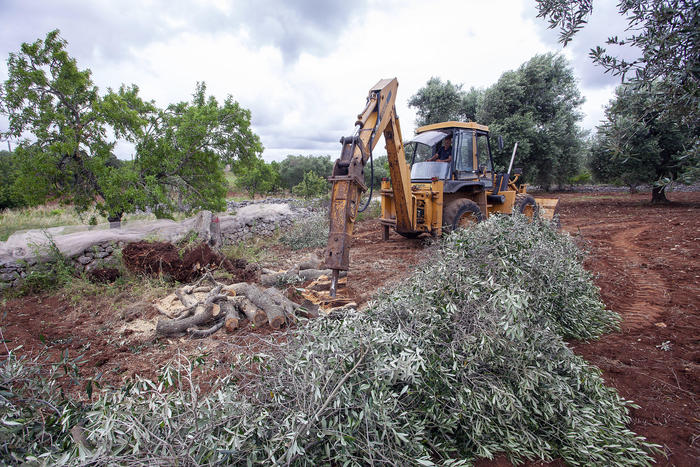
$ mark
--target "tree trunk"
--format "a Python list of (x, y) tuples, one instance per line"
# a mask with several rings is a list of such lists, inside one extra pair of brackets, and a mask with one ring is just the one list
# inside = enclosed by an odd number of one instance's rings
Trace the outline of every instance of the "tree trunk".
[(121, 223), (122, 213), (117, 213), (119, 214), (110, 214), (108, 217), (108, 221), (110, 225), (110, 229), (116, 228), (120, 228), (121, 227)]
[(670, 202), (666, 197), (665, 192), (665, 186), (660, 187), (654, 186), (652, 189), (652, 201), (651, 199), (652, 204), (665, 204)]
[(237, 296), (233, 298), (233, 302), (235, 305), (255, 327), (260, 327), (264, 325), (267, 320), (266, 314), (263, 310), (259, 310), (257, 306), (247, 298), (244, 296)]
[(280, 301), (277, 296), (252, 284), (242, 283), (238, 283), (227, 286), (225, 290), (233, 290), (238, 295), (243, 295), (257, 307), (263, 310), (267, 316), (268, 322), (273, 329), (278, 329), (286, 323), (285, 309), (279, 303)]

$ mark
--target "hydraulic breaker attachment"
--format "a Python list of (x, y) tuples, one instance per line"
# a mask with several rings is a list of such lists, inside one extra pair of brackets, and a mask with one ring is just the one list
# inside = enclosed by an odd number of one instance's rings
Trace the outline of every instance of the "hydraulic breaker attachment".
[(411, 221), (409, 215), (409, 204), (411, 199), (410, 182), (410, 172), (406, 163), (399, 121), (395, 107), (396, 93), (399, 82), (395, 78), (381, 80), (370, 89), (365, 108), (358, 116), (355, 124), (357, 129), (356, 135), (341, 139), (342, 149), (341, 156), (335, 163), (332, 175), (329, 180), (333, 185), (331, 192), (330, 221), (330, 232), (325, 254), (325, 266), (333, 271), (331, 285), (331, 297), (335, 296), (339, 271), (349, 269), (349, 255), (354, 225), (361, 193), (367, 189), (364, 183), (364, 168), (381, 136), (384, 136), (391, 176), (397, 215), (396, 227), (399, 232), (407, 232), (411, 230)]
[(335, 163), (332, 176), (328, 180), (332, 182), (331, 202), (329, 219), (330, 223), (329, 236), (325, 254), (325, 265), (332, 270), (330, 295), (335, 298), (339, 271), (349, 269), (349, 256), (353, 230), (360, 196), (368, 188), (364, 185), (363, 162), (366, 150), (361, 140), (356, 136), (349, 137), (341, 138), (342, 149), (341, 156)]

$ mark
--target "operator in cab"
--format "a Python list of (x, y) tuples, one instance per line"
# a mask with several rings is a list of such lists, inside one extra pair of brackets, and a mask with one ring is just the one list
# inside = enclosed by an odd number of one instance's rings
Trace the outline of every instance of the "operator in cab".
[(438, 149), (435, 155), (428, 159), (428, 162), (436, 161), (441, 162), (445, 162), (449, 163), (452, 159), (452, 135), (448, 134), (442, 141), (442, 145)]

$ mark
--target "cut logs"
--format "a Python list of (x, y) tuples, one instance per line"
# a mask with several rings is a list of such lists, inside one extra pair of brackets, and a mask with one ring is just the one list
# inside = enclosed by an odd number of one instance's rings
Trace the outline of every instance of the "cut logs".
[(267, 322), (268, 318), (264, 311), (259, 309), (254, 303), (244, 296), (236, 296), (231, 299), (234, 303), (238, 310), (240, 310), (245, 316), (254, 326), (259, 327), (263, 325)]
[[(288, 271), (276, 272), (265, 270), (260, 279), (263, 287), (255, 284), (242, 282), (229, 285), (222, 285), (208, 272), (195, 282), (179, 289), (160, 304), (164, 306), (155, 305), (157, 310), (169, 318), (158, 321), (156, 328), (157, 333), (164, 336), (175, 336), (188, 335), (194, 338), (202, 338), (213, 334), (222, 328), (229, 332), (234, 332), (247, 322), (256, 329), (268, 325), (275, 330), (297, 322), (297, 315), (306, 318), (316, 317), (322, 308), (327, 315), (327, 309), (340, 306), (357, 306), (348, 299), (337, 297), (331, 301), (324, 299), (325, 287), (330, 270), (321, 269), (321, 259), (313, 255)], [(290, 300), (273, 285), (300, 281), (313, 281), (301, 295), (308, 305), (301, 306)], [(179, 300), (182, 306), (176, 310), (168, 306)]]
[(287, 321), (294, 323), (295, 319), (293, 314), (298, 305), (284, 297), (278, 290), (272, 287), (267, 289), (263, 289), (253, 284), (243, 283), (237, 283), (225, 287), (225, 290), (235, 292), (237, 296), (245, 296), (254, 306), (263, 310), (267, 318), (269, 325), (274, 329), (278, 329), (284, 325)]
[[(208, 337), (223, 327), (228, 332), (232, 332), (239, 328), (245, 319), (254, 327), (261, 327), (268, 323), (272, 329), (278, 330), (285, 325), (296, 322), (295, 312), (300, 306), (287, 298), (278, 290), (273, 287), (263, 288), (253, 284), (239, 283), (226, 286), (218, 282), (208, 273), (195, 284), (186, 286), (176, 290), (172, 298), (167, 298), (170, 305), (177, 298), (183, 307), (175, 311), (165, 309), (156, 305), (160, 312), (170, 318), (158, 320), (155, 331), (162, 336), (175, 336), (188, 335), (194, 338)], [(204, 279), (212, 283), (211, 287), (200, 285)]]

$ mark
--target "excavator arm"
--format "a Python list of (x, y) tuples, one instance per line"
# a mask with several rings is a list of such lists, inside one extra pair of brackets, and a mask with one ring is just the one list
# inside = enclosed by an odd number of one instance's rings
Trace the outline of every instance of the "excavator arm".
[(355, 135), (341, 138), (342, 149), (340, 158), (336, 160), (330, 180), (332, 182), (329, 235), (324, 258), (325, 266), (332, 270), (332, 275), (330, 295), (335, 297), (339, 272), (349, 269), (350, 260), (349, 256), (355, 220), (357, 213), (360, 196), (367, 188), (364, 183), (364, 168), (382, 134), (384, 135), (396, 207), (397, 231), (407, 232), (412, 229), (409, 213), (410, 187), (410, 174), (405, 158), (399, 120), (395, 110), (395, 105), (398, 83), (395, 78), (382, 80), (370, 89), (365, 109), (358, 115)]

